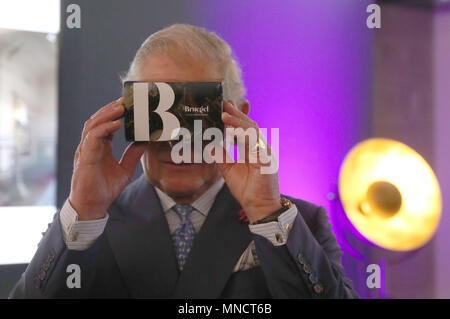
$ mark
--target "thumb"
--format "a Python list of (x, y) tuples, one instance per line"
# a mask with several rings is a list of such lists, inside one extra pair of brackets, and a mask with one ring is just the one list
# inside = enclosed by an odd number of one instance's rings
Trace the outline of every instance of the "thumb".
[(129, 174), (133, 174), (136, 167), (141, 157), (147, 148), (147, 146), (145, 142), (132, 142), (134, 143), (130, 143), (124, 152), (121, 159), (119, 163), (119, 165), (129, 172)]

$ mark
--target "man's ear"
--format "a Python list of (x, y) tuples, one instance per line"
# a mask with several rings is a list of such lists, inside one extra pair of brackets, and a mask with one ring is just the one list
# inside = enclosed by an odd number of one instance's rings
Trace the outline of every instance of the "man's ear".
[(239, 108), (244, 114), (248, 115), (249, 113), (250, 107), (249, 102), (248, 100), (243, 98), (243, 99), (240, 100)]

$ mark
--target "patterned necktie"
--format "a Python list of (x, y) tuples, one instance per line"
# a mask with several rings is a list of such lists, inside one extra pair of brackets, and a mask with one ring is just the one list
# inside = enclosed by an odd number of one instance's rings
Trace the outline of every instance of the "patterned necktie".
[(171, 208), (179, 215), (181, 221), (180, 226), (174, 231), (173, 237), (179, 269), (182, 270), (185, 263), (188, 255), (192, 246), (193, 241), (195, 234), (195, 230), (193, 225), (189, 218), (190, 213), (195, 209), (189, 205), (176, 205)]

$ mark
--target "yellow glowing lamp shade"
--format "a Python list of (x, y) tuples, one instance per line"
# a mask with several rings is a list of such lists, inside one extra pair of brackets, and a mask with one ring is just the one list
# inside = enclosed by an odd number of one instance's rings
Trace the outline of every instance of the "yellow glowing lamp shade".
[(373, 243), (386, 249), (397, 251), (407, 251), (419, 248), (431, 239), (437, 228), (440, 218), (442, 207), (441, 193), (437, 179), (428, 163), (415, 151), (406, 145), (395, 140), (380, 138), (372, 138), (364, 141), (353, 147), (347, 155), (340, 169), (339, 184), (339, 190), (340, 198), (346, 214), (351, 222), (360, 233)]

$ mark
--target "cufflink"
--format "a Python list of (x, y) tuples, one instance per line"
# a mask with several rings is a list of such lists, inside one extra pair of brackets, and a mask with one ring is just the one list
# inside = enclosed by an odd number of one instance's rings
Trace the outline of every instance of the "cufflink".
[(75, 232), (72, 236), (71, 241), (77, 241), (79, 234), (79, 232)]
[(276, 233), (275, 236), (276, 241), (279, 243), (283, 243), (283, 238), (281, 234), (280, 233)]

